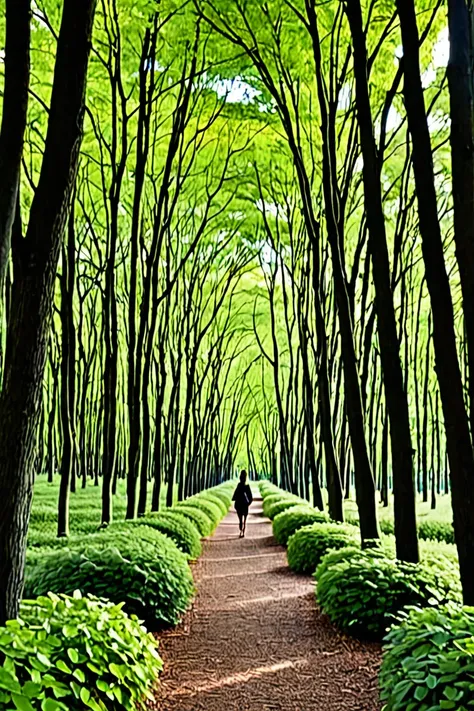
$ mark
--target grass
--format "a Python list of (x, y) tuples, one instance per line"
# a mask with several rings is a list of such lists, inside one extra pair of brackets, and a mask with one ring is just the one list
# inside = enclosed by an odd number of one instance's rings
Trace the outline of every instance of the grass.
[[(56, 534), (57, 522), (57, 512), (59, 492), (60, 476), (55, 476), (53, 483), (48, 483), (45, 475), (40, 475), (35, 482), (30, 529), (30, 533)], [(75, 493), (70, 494), (70, 534), (83, 533), (85, 520), (92, 530), (101, 524), (102, 485), (96, 486), (91, 482), (83, 489), (80, 481)], [(126, 493), (126, 480), (117, 480), (117, 492), (113, 499), (113, 521), (121, 521), (125, 519), (127, 498)], [(151, 481), (148, 488), (148, 497), (147, 514), (150, 510), (153, 485)], [(165, 489), (162, 493), (160, 509), (166, 506), (166, 493)]]
[[(417, 517), (419, 521), (428, 520), (434, 520), (448, 523), (452, 522), (451, 496), (449, 495), (439, 495), (436, 499), (436, 508), (432, 511), (430, 501), (424, 503), (421, 496), (417, 496)], [(380, 520), (393, 520), (393, 496), (390, 494), (388, 507), (383, 506), (379, 501), (379, 494), (377, 494), (378, 510)], [(352, 497), (344, 502), (344, 511), (346, 516), (354, 516), (358, 514), (356, 500)], [(323, 489), (323, 499), (326, 507), (327, 505), (327, 492)]]

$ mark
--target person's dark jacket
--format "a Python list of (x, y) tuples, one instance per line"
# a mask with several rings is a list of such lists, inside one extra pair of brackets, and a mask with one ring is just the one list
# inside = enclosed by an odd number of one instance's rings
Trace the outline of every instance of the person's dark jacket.
[(242, 484), (240, 481), (236, 488), (232, 499), (235, 503), (235, 510), (246, 511), (253, 500), (253, 498), (250, 486), (247, 484)]

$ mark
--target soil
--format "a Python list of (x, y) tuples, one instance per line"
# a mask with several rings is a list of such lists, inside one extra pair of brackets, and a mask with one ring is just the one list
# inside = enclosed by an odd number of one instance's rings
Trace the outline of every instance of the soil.
[(165, 711), (379, 711), (377, 675), (381, 655), (379, 645), (361, 642), (348, 637), (335, 628), (316, 606), (313, 577), (296, 575), (287, 566), (285, 549), (274, 542), (270, 521), (263, 516), (261, 500), (257, 498), (251, 507), (245, 538), (239, 539), (237, 516), (232, 510), (217, 529), (214, 535), (205, 542), (203, 556), (193, 568), (198, 591), (194, 606), (177, 629), (160, 634), (160, 649), (165, 665), (156, 699), (151, 708)]

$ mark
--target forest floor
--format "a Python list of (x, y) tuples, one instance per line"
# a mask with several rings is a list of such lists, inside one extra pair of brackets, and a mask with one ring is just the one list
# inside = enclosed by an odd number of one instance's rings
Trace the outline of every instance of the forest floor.
[(194, 606), (178, 628), (160, 635), (160, 652), (165, 663), (156, 700), (150, 708), (171, 711), (379, 711), (377, 674), (380, 657), (380, 646), (354, 640), (339, 632), (317, 608), (312, 577), (296, 575), (287, 566), (285, 549), (274, 542), (270, 521), (263, 516), (261, 500), (257, 498), (251, 508), (245, 538), (239, 540), (236, 514), (232, 510), (218, 528), (214, 536), (205, 542), (203, 555), (194, 568), (198, 593)]

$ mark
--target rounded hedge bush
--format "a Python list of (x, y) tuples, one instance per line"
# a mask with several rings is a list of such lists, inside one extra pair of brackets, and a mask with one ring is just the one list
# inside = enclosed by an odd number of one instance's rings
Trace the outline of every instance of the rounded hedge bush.
[(184, 516), (197, 526), (201, 537), (207, 537), (212, 533), (213, 525), (208, 515), (198, 508), (194, 506), (188, 506), (181, 504), (166, 510), (168, 511), (178, 513)]
[(284, 499), (270, 505), (267, 509), (267, 515), (272, 521), (279, 514), (295, 506), (302, 506), (311, 508), (310, 503), (304, 500), (296, 497), (292, 498)]
[(115, 711), (145, 708), (145, 700), (153, 698), (151, 690), (162, 667), (157, 643), (135, 619), (125, 614), (119, 605), (76, 593), (73, 598), (51, 594), (32, 601), (23, 601), (20, 611), (20, 619), (9, 622), (6, 627), (0, 628), (0, 653), (4, 660), (0, 678), (0, 708), (5, 709), (56, 711), (82, 711), (87, 708), (97, 711)]
[(316, 523), (299, 529), (288, 540), (287, 556), (289, 567), (297, 573), (313, 573), (316, 569), (324, 555), (330, 550), (343, 548), (353, 544), (356, 540), (357, 528), (334, 523)]
[(227, 513), (232, 501), (232, 494), (225, 491), (227, 490), (223, 490), (217, 489), (219, 490), (212, 490), (212, 497), (219, 499), (225, 505), (226, 509), (225, 513)]
[(224, 517), (227, 513), (229, 508), (224, 502), (221, 498), (212, 493), (206, 491), (199, 494), (197, 499), (203, 501), (208, 501), (218, 507), (220, 514), (220, 518)]
[(173, 540), (177, 547), (191, 559), (195, 560), (201, 555), (202, 549), (200, 538), (200, 534), (197, 526), (184, 515), (173, 511), (165, 511), (150, 514), (135, 521), (121, 525), (121, 530), (130, 530), (130, 526), (134, 526), (131, 535), (141, 534), (137, 529), (148, 528), (152, 528), (167, 536)]
[(26, 567), (25, 597), (31, 598), (51, 592), (70, 595), (76, 590), (99, 597), (106, 597), (116, 603), (124, 602), (126, 611), (143, 619), (149, 624), (160, 627), (177, 623), (181, 614), (186, 611), (194, 593), (193, 579), (186, 557), (168, 537), (152, 529), (147, 532), (143, 526), (143, 535), (135, 536), (120, 532), (94, 536), (93, 540), (82, 545), (78, 541), (74, 542), (74, 547), (62, 549), (45, 555)]
[(259, 490), (261, 495), (264, 500), (269, 496), (274, 494), (278, 494), (287, 493), (269, 481), (263, 481), (259, 483)]
[(177, 508), (186, 507), (196, 508), (206, 514), (212, 525), (212, 529), (213, 531), (222, 518), (221, 511), (217, 505), (209, 501), (198, 496), (194, 496), (176, 504)]
[(272, 505), (288, 499), (288, 495), (284, 492), (279, 492), (277, 493), (271, 493), (270, 495), (263, 497), (263, 511), (266, 516), (267, 514), (268, 507), (272, 506)]
[(317, 589), (316, 593), (319, 604), (332, 621), (342, 629), (358, 636), (380, 639), (405, 607), (410, 605), (423, 607), (440, 604), (458, 596), (452, 584), (452, 562), (446, 560), (446, 566), (443, 571), (443, 561), (439, 560), (437, 568), (426, 562), (415, 564), (405, 563), (386, 556), (381, 549), (358, 550), (354, 547), (348, 547), (326, 555), (316, 570)]
[(474, 697), (474, 608), (450, 605), (437, 608), (413, 609), (402, 624), (392, 628), (385, 639), (384, 655), (380, 675), (381, 700), (386, 702), (385, 711), (417, 711), (450, 709), (460, 711), (472, 708)]
[(301, 506), (297, 505), (277, 515), (273, 521), (273, 534), (278, 544), (286, 545), (290, 536), (294, 534), (298, 529), (313, 523), (321, 523), (328, 522), (329, 519), (327, 515), (309, 506)]

